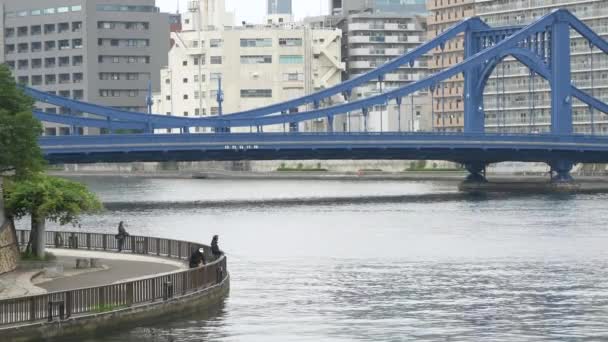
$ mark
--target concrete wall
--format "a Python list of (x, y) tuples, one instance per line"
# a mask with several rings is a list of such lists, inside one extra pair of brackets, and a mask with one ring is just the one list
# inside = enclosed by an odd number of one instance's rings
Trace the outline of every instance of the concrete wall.
[(2, 274), (13, 270), (16, 268), (19, 255), (19, 251), (16, 244), (16, 237), (13, 225), (5, 217), (3, 201), (2, 179), (0, 176), (0, 274)]
[[(66, 165), (63, 170), (73, 172), (90, 172), (130, 174), (173, 172), (181, 172), (185, 173), (205, 171), (238, 171), (267, 172), (276, 171), (283, 163), (287, 167), (298, 167), (299, 163), (305, 168), (315, 168), (320, 165), (320, 167), (334, 172), (355, 172), (365, 169), (375, 169), (387, 172), (401, 172), (409, 168), (416, 161), (398, 160), (320, 160), (288, 161), (275, 160), (271, 161), (248, 161), (226, 162), (193, 162), (147, 163), (133, 163), (113, 164), (107, 163), (72, 165)], [(429, 169), (438, 168), (453, 168), (459, 166), (454, 163), (442, 161), (427, 161), (425, 167)]]

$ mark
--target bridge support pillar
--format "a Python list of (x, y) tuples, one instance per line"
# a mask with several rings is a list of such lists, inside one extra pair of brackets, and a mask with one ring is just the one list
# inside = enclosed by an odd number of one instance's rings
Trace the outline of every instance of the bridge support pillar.
[(557, 160), (548, 163), (551, 168), (552, 181), (558, 183), (569, 182), (573, 182), (574, 180), (570, 173), (574, 165), (573, 161), (565, 160)]
[(463, 164), (469, 173), (465, 181), (466, 182), (483, 183), (487, 183), (486, 174), (486, 168), (487, 164), (484, 162), (467, 162)]
[(558, 21), (552, 26), (551, 54), (551, 134), (566, 135), (572, 134), (573, 130), (572, 103), (571, 96), (571, 67), (570, 44), (570, 27), (568, 23), (564, 21)]
[(334, 119), (333, 121), (333, 116), (327, 116), (327, 131), (328, 133), (332, 133), (333, 131), (333, 125)]
[[(478, 89), (478, 86), (483, 67), (479, 66), (475, 66), (465, 71), (464, 98), (464, 133), (483, 133), (485, 130), (485, 116), (483, 106), (483, 90)], [(465, 34), (465, 58), (469, 58), (479, 52), (480, 48), (478, 40), (474, 39), (474, 34), (472, 30), (468, 30)]]

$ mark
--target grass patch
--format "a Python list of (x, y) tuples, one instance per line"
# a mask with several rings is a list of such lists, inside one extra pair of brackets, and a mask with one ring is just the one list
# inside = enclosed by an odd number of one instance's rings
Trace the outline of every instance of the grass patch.
[(296, 167), (289, 167), (284, 164), (286, 163), (282, 163), (279, 168), (278, 167), (276, 171), (281, 172), (327, 172), (328, 170), (324, 168), (322, 168), (320, 163), (317, 164), (316, 167), (304, 167), (303, 163), (298, 163)]
[(124, 305), (99, 305), (93, 309), (93, 312), (97, 313), (101, 313), (108, 312), (120, 309), (126, 308), (128, 306)]
[(21, 260), (26, 261), (53, 261), (57, 259), (55, 255), (49, 252), (46, 252), (45, 255), (41, 257), (34, 254), (30, 252), (22, 252), (21, 255)]

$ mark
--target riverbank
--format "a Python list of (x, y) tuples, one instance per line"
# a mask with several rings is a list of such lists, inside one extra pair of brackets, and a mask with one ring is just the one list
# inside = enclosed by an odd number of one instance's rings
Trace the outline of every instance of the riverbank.
[[(432, 181), (436, 180), (443, 181), (460, 182), (464, 180), (468, 174), (466, 171), (442, 170), (392, 172), (374, 171), (342, 172), (322, 171), (279, 171), (259, 172), (237, 171), (214, 171), (199, 172), (173, 172), (169, 171), (149, 172), (131, 172), (127, 173), (111, 171), (92, 171), (88, 172), (82, 171), (53, 171), (48, 174), (64, 177), (115, 177), (186, 179), (234, 179), (245, 180), (249, 179), (264, 180), (278, 180), (283, 179), (294, 180), (387, 180)], [(538, 172), (494, 173), (489, 172), (486, 177), (493, 182), (547, 182), (551, 179), (546, 173)], [(594, 175), (573, 173), (572, 175), (576, 181), (593, 182), (608, 182), (608, 175)]]

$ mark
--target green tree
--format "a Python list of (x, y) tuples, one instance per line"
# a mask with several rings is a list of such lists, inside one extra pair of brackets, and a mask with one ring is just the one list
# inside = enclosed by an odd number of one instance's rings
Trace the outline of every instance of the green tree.
[(43, 170), (44, 162), (38, 143), (38, 137), (41, 133), (42, 129), (41, 123), (33, 116), (32, 112), (34, 101), (24, 93), (21, 89), (17, 87), (8, 67), (2, 64), (0, 68), (0, 173), (14, 171), (16, 179), (23, 179)]
[(95, 194), (91, 193), (83, 184), (60, 178), (40, 174), (17, 182), (11, 182), (7, 184), (6, 203), (8, 214), (18, 219), (27, 215), (31, 215), (31, 227), (30, 240), (27, 247), (26, 252), (42, 258), (45, 256), (45, 235), (46, 220), (65, 225), (69, 223), (77, 224), (81, 214), (98, 212), (102, 209), (102, 205)]

